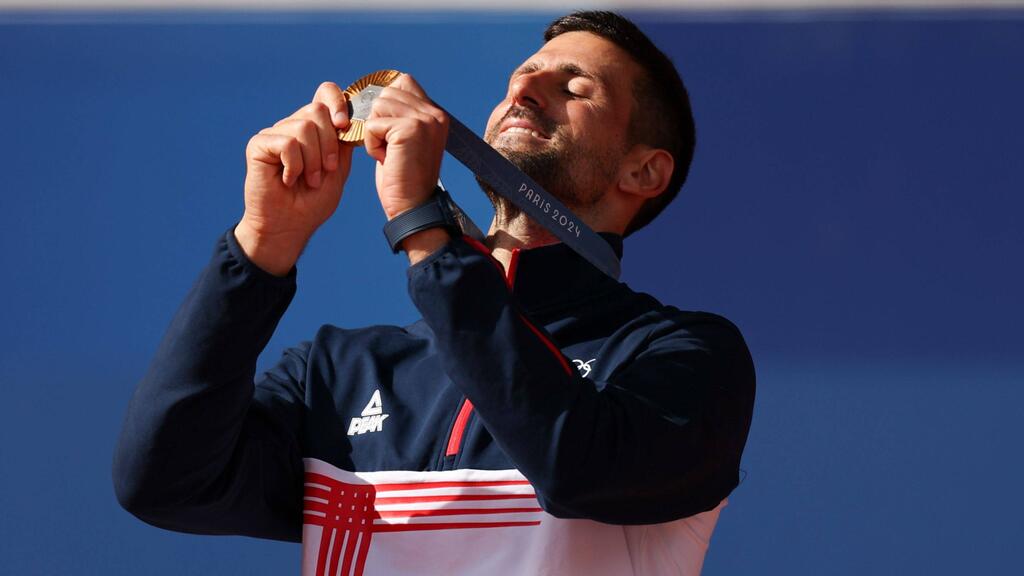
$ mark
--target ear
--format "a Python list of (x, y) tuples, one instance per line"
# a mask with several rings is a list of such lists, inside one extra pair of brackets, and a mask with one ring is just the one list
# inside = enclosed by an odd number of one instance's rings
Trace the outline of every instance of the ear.
[(665, 150), (637, 144), (629, 153), (621, 166), (619, 178), (619, 187), (622, 192), (646, 199), (653, 198), (666, 189), (671, 178), (674, 166), (674, 158)]

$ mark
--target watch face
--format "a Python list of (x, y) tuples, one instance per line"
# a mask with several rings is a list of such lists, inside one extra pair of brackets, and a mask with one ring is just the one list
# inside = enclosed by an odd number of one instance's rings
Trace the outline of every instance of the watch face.
[(370, 114), (373, 102), (380, 94), (382, 90), (393, 82), (401, 73), (396, 70), (381, 70), (368, 75), (361, 78), (346, 88), (344, 92), (348, 97), (348, 103), (350, 119), (349, 129), (337, 131), (339, 140), (359, 145), (363, 144), (363, 124)]

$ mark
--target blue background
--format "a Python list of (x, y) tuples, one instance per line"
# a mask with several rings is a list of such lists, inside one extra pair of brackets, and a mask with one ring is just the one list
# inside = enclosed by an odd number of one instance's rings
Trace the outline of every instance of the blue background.
[[(645, 30), (674, 57), (691, 90), (700, 134), (691, 180), (665, 215), (626, 243), (624, 280), (679, 307), (722, 312), (744, 329), (758, 366), (758, 402), (744, 462), (745, 475), (715, 533), (704, 574), (980, 574), (1020, 570), (1018, 551), (1024, 536), (1020, 431), (1024, 401), (1022, 232), (1024, 123), (1024, 11), (1013, 12), (680, 14), (638, 14)], [(168, 321), (222, 232), (241, 216), (245, 143), (252, 134), (307, 102), (320, 80), (347, 82), (375, 68), (395, 67), (414, 74), (434, 98), (479, 131), (505, 87), (507, 74), (539, 46), (541, 30), (552, 15), (472, 14), (0, 14), (0, 219), (3, 319), (0, 335), (0, 573), (9, 574), (297, 574), (299, 546), (233, 537), (196, 537), (145, 526), (116, 506), (109, 465), (125, 406)], [(300, 263), (300, 291), (262, 359), (264, 366), (326, 322), (347, 326), (410, 322), (416, 316), (405, 292), (403, 260), (385, 249), (369, 158), (360, 152), (339, 212), (319, 231)], [(489, 207), (466, 171), (449, 158), (442, 169), (447, 185), (480, 224), (489, 222)]]

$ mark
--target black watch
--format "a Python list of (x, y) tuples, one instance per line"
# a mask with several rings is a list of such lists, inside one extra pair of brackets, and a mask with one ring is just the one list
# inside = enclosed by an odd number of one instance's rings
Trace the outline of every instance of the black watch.
[(433, 196), (429, 201), (415, 208), (403, 212), (387, 222), (384, 226), (383, 231), (388, 244), (394, 253), (398, 253), (402, 241), (409, 236), (418, 232), (431, 228), (439, 227), (444, 228), (454, 237), (462, 236), (462, 231), (458, 216), (451, 204), (450, 198), (446, 190), (440, 185), (435, 187)]

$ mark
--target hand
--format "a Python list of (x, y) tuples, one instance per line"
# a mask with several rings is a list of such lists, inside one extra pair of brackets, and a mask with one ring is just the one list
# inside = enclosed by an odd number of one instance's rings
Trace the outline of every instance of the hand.
[(245, 213), (235, 229), (235, 235), (246, 254), (256, 265), (272, 274), (285, 275), (291, 270), (311, 236), (336, 210), (350, 169), (353, 146), (338, 141), (337, 130), (346, 128), (349, 124), (346, 96), (336, 84), (327, 81), (318, 88), (312, 102), (269, 128), (262, 130), (249, 141), (246, 151), (247, 169), (245, 184)]
[(447, 114), (430, 101), (421, 87), (411, 76), (403, 74), (382, 91), (374, 102), (370, 116), (364, 124), (364, 140), (367, 153), (377, 161), (376, 174), (376, 185), (382, 207), (389, 220), (403, 212), (421, 205), (430, 198), (437, 182), (447, 137), (449, 124)]

